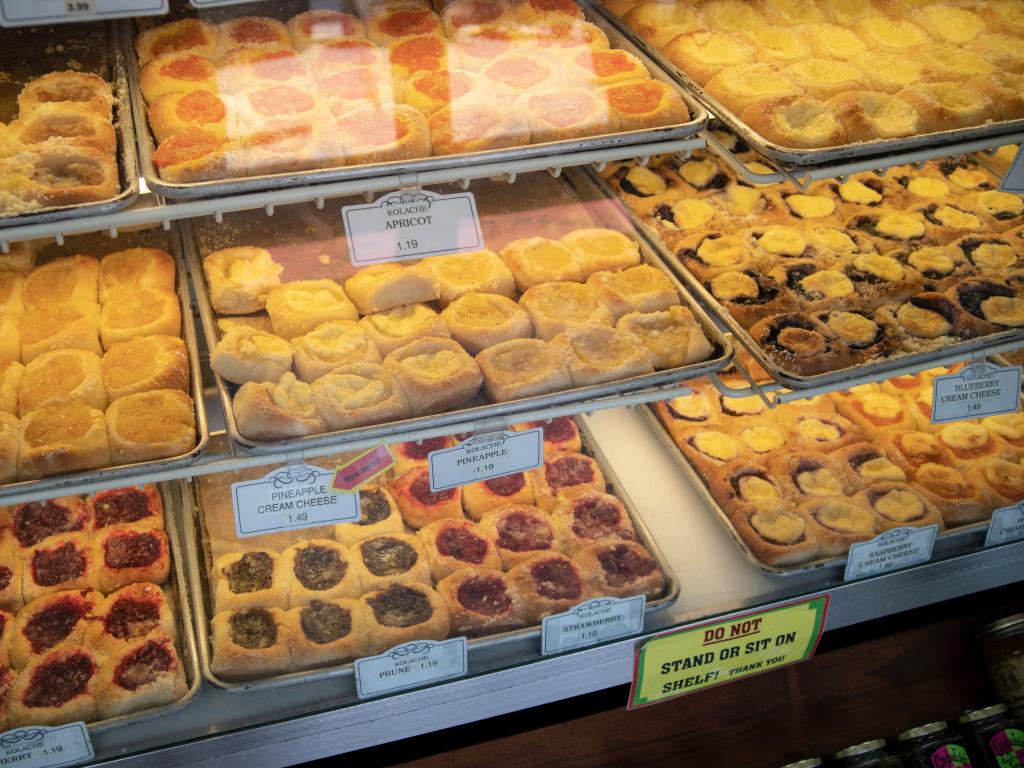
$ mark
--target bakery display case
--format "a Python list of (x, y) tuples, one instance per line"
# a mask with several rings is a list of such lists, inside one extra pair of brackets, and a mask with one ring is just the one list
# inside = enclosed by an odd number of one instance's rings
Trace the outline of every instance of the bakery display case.
[[(355, 0), (327, 5), (249, 3), (199, 11), (174, 3), (168, 16), (0, 35), (17, 43), (47, 37), (32, 70), (0, 86), (26, 114), (9, 111), (0, 139), (23, 164), (30, 144), (88, 155), (111, 134), (87, 109), (110, 104), (122, 199), (0, 220), (0, 609), (0, 728), (86, 720), (97, 763), (204, 765), (224, 759), (270, 765), (317, 759), (629, 682), (638, 648), (655, 634), (827, 594), (826, 632), (1022, 580), (1024, 541), (992, 529), (1024, 500), (1024, 424), (1019, 413), (933, 424), (931, 381), (986, 360), (1003, 367), (1024, 349), (1024, 202), (999, 188), (1021, 136), (1018, 3), (664, 2)], [(476, 250), (356, 265), (344, 212), (388, 193), (452, 195), (469, 190), (482, 241)], [(368, 455), (394, 462), (351, 502), (359, 521), (244, 531), (236, 483), (268, 482), (285, 499), (308, 476), (339, 478)], [(436, 488), (431, 456), (540, 430), (540, 456), (532, 469)], [(463, 640), (465, 666), (446, 678), (372, 696), (357, 668), (401, 647)], [(563, 651), (545, 642), (545, 620), (578, 606), (645, 598), (630, 631)], [(892, 529), (937, 530), (927, 559), (865, 578), (847, 573), (853, 549)], [(53, 591), (67, 597), (67, 633), (33, 646), (24, 629), (55, 613)], [(27, 80), (71, 66), (83, 44), (82, 71), (98, 73), (112, 91), (63, 75), (55, 91)], [(148, 613), (116, 637), (109, 617), (129, 604)], [(5, 193), (28, 189), (8, 159)], [(96, 624), (70, 620), (92, 600)], [(48, 683), (69, 669), (78, 689)], [(898, 54), (893, 29), (916, 46)]]

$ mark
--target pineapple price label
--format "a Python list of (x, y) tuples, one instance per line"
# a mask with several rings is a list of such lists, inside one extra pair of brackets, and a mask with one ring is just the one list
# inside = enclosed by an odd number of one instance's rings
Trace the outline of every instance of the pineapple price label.
[(391, 192), (373, 203), (344, 206), (342, 212), (351, 263), (357, 267), (455, 253), (478, 251), (484, 249), (484, 241), (473, 193), (467, 192), (445, 195), (424, 190)]
[(506, 431), (476, 435), (469, 438), (457, 446), (428, 453), (429, 484), (432, 493), (538, 468), (543, 462), (543, 428), (535, 428), (519, 432)]
[(17, 27), (41, 24), (50, 24), (166, 14), (169, 9), (169, 0), (0, 0), (0, 27)]
[(931, 421), (936, 424), (1016, 412), (1020, 402), (1022, 372), (1020, 366), (1005, 367), (986, 362), (979, 362), (967, 366), (955, 373), (936, 377), (933, 381), (933, 397)]

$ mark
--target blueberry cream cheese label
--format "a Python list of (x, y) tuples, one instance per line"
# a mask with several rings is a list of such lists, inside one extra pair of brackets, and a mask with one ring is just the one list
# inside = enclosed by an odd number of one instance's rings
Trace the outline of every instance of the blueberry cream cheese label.
[(979, 362), (968, 365), (956, 373), (937, 377), (933, 381), (933, 396), (931, 422), (937, 424), (972, 418), (978, 418), (1014, 412), (1018, 410), (1021, 391), (1022, 370), (1020, 366), (1005, 367), (985, 362)]
[(930, 561), (939, 526), (935, 524), (916, 528), (902, 527), (889, 530), (867, 541), (855, 543), (850, 546), (844, 580), (856, 580)]
[(467, 192), (445, 195), (424, 190), (391, 192), (373, 203), (345, 206), (342, 212), (351, 263), (356, 267), (454, 253), (478, 251), (485, 247), (473, 193)]
[(467, 640), (464, 636), (441, 641), (426, 640), (410, 642), (396, 646), (381, 654), (355, 660), (355, 678), (358, 698), (366, 698), (421, 686), (426, 684), (464, 676), (468, 672), (467, 649)]
[(16, 765), (20, 768), (56, 768), (84, 763), (94, 759), (94, 752), (87, 729), (84, 722), (77, 722), (57, 727), (29, 726), (0, 733), (0, 766)]
[(748, 613), (659, 635), (645, 642), (636, 653), (629, 708), (638, 708), (807, 660), (813, 655), (824, 629), (829, 600), (826, 595)]
[(505, 431), (476, 435), (467, 439), (457, 446), (428, 453), (430, 492), (437, 492), (537, 468), (543, 463), (543, 428), (535, 428), (519, 432)]
[(985, 541), (986, 547), (1007, 543), (1024, 539), (1024, 501), (1015, 505), (995, 510), (992, 515)]
[(237, 538), (243, 538), (288, 530), (293, 530), (332, 524), (354, 522), (360, 519), (359, 492), (347, 492), (333, 488), (336, 472), (315, 466), (303, 464), (291, 464), (274, 470), (260, 479), (233, 483), (231, 487)]
[(646, 598), (642, 595), (627, 598), (601, 597), (584, 602), (566, 612), (545, 617), (542, 622), (542, 655), (551, 655), (575, 648), (583, 647), (620, 637), (636, 634), (642, 631)]

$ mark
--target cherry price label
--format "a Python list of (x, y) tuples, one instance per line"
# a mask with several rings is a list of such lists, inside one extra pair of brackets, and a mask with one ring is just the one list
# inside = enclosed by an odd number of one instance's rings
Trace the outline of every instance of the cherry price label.
[(0, 0), (0, 27), (13, 27), (28, 26), (43, 23), (47, 24), (150, 15), (167, 14), (169, 6), (168, 0)]
[(543, 428), (536, 428), (520, 432), (507, 431), (477, 435), (469, 438), (456, 447), (435, 451), (428, 454), (429, 479), (431, 492), (436, 492), (521, 472), (539, 467), (543, 461)]
[(579, 604), (567, 612), (546, 617), (542, 620), (542, 655), (549, 655), (641, 632), (643, 628), (646, 597), (641, 595), (628, 598), (601, 597)]
[(231, 487), (237, 538), (243, 538), (277, 532), (342, 523), (356, 522), (360, 519), (359, 492), (348, 493), (334, 489), (332, 483), (335, 473), (316, 466), (295, 464), (272, 471), (260, 479), (235, 483)]
[(461, 677), (468, 671), (467, 642), (466, 637), (458, 637), (439, 642), (430, 640), (415, 641), (394, 647), (379, 655), (355, 660), (355, 675), (357, 695), (360, 699), (418, 687), (429, 683)]
[(1019, 406), (1022, 375), (1021, 366), (1005, 367), (985, 362), (970, 364), (956, 373), (937, 377), (933, 381), (933, 396), (931, 422), (937, 424), (972, 418), (978, 418), (1016, 412)]
[(484, 242), (474, 197), (471, 192), (443, 195), (423, 190), (411, 192), (397, 192), (386, 195), (374, 203), (346, 206), (342, 210), (351, 263), (356, 267), (447, 254), (483, 250)]
[(1007, 543), (1024, 539), (1024, 501), (1015, 505), (999, 509), (993, 512), (985, 542), (986, 547)]
[(87, 762), (94, 758), (94, 752), (86, 726), (82, 721), (57, 727), (29, 726), (0, 733), (0, 765), (16, 764), (20, 767), (29, 768), (58, 768)]
[(929, 525), (918, 528), (902, 527), (887, 531), (870, 540), (853, 544), (849, 551), (844, 580), (854, 580), (919, 564), (930, 560), (938, 530), (938, 525)]

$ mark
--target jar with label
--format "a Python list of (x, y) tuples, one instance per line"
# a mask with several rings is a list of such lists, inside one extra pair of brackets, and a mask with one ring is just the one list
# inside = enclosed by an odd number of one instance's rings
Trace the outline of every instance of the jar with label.
[(984, 663), (990, 680), (999, 697), (1009, 708), (1015, 717), (1024, 719), (1024, 614), (1016, 614), (980, 627), (975, 631), (981, 646)]
[(882, 739), (876, 739), (847, 747), (835, 753), (832, 758), (830, 765), (845, 768), (901, 768), (902, 764), (900, 759), (886, 750), (886, 742)]
[(901, 760), (906, 768), (974, 768), (961, 737), (950, 732), (945, 721), (936, 721), (900, 733), (897, 738)]
[(819, 768), (822, 766), (822, 762), (819, 758), (813, 757), (789, 763), (780, 768)]
[(963, 736), (976, 768), (1024, 768), (1024, 725), (1012, 717), (1004, 704), (997, 705), (965, 712), (957, 721), (960, 732)]

